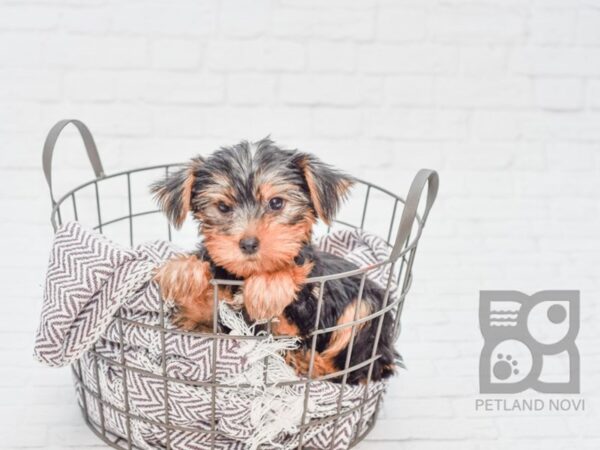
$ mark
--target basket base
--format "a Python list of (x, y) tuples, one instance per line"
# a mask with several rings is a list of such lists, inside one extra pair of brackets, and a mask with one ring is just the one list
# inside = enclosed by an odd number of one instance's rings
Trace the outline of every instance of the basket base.
[[(89, 429), (101, 440), (110, 447), (119, 450), (145, 450), (132, 443), (128, 442), (127, 438), (119, 436), (107, 430), (105, 430), (103, 434), (100, 424), (97, 424), (87, 417), (85, 409), (80, 404), (80, 410), (82, 414), (84, 421)], [(379, 404), (374, 414), (367, 424), (365, 430), (354, 439), (348, 448), (349, 449), (353, 448), (365, 439), (375, 426), (379, 410)]]

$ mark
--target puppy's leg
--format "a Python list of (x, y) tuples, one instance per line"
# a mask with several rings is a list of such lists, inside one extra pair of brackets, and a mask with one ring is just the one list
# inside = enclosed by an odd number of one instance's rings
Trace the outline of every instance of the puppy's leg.
[[(338, 319), (336, 325), (343, 326), (332, 332), (326, 347), (323, 351), (314, 353), (313, 364), (312, 377), (320, 377), (334, 373), (343, 369), (343, 362), (339, 367), (336, 364), (336, 359), (343, 350), (347, 349), (352, 337), (352, 329), (355, 329), (354, 334), (355, 344), (357, 344), (361, 337), (361, 332), (366, 322), (362, 322), (353, 325), (353, 322), (366, 318), (372, 311), (370, 303), (367, 299), (363, 299), (359, 304), (356, 299), (346, 307), (341, 315)], [(286, 353), (286, 362), (294, 368), (299, 375), (308, 375), (312, 353), (310, 350), (300, 349)]]
[[(308, 374), (311, 356), (311, 350), (299, 349), (297, 350), (291, 350), (286, 352), (284, 357), (287, 364), (294, 368), (297, 374), (302, 376)], [(278, 317), (273, 326), (272, 330), (275, 335), (282, 336), (289, 336), (300, 337), (300, 332), (296, 324), (290, 321), (283, 314)], [(312, 374), (315, 377), (319, 377), (335, 371), (335, 368), (332, 363), (328, 358), (324, 358), (319, 352), (315, 352)]]
[(295, 265), (279, 271), (252, 275), (245, 280), (244, 285), (244, 305), (249, 317), (253, 320), (266, 320), (281, 315), (283, 311), (288, 305), (294, 301), (297, 293), (306, 279), (312, 268), (312, 264), (308, 263), (301, 266)]
[(184, 255), (169, 260), (157, 270), (154, 279), (158, 284), (163, 298), (174, 300), (179, 307), (179, 311), (175, 318), (175, 322), (179, 327), (189, 330), (210, 326), (212, 322), (213, 308), (212, 296), (208, 295), (212, 290), (209, 283), (211, 276), (210, 267), (208, 263), (199, 259), (194, 255)]
[[(286, 353), (285, 358), (286, 363), (295, 369), (296, 373), (300, 376), (308, 376), (310, 369), (310, 363), (312, 352), (309, 350), (295, 350)], [(312, 377), (315, 378), (321, 377), (335, 372), (339, 370), (335, 366), (331, 358), (325, 357), (320, 352), (315, 352), (313, 360)]]

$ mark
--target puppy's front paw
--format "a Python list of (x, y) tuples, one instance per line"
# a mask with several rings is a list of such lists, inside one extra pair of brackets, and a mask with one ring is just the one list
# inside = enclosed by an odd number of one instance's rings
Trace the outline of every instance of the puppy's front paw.
[(162, 297), (166, 299), (171, 299), (182, 306), (189, 305), (198, 300), (204, 297), (206, 291), (209, 285), (210, 277), (210, 269), (208, 263), (200, 260), (194, 255), (184, 255), (169, 260), (157, 270), (154, 279), (159, 285)]
[(243, 293), (244, 299), (244, 305), (249, 316), (253, 320), (267, 320), (280, 315), (287, 306), (294, 301), (299, 290), (310, 269), (296, 267), (289, 270), (252, 275), (245, 280)]
[(189, 308), (185, 307), (180, 307), (180, 309), (173, 314), (172, 323), (178, 328), (188, 331), (213, 332), (212, 314), (210, 309), (197, 308), (193, 307)]

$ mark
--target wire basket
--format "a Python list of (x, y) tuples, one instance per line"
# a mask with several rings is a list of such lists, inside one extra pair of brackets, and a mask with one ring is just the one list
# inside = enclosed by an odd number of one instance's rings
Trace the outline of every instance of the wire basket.
[[(370, 383), (374, 363), (378, 358), (378, 346), (386, 313), (393, 316), (393, 335), (396, 340), (400, 333), (400, 320), (405, 298), (412, 281), (412, 269), (418, 243), (428, 215), (437, 195), (439, 181), (436, 171), (422, 169), (416, 175), (409, 190), (406, 200), (385, 189), (364, 181), (359, 181), (357, 190), (362, 192), (351, 211), (355, 212), (351, 218), (339, 218), (329, 227), (321, 229), (321, 233), (328, 233), (339, 227), (371, 231), (384, 239), (389, 250), (389, 257), (375, 265), (342, 273), (310, 278), (305, 281), (318, 286), (320, 294), (317, 306), (317, 319), (315, 329), (308, 338), (311, 355), (307, 376), (290, 382), (304, 386), (304, 410), (298, 427), (299, 433), (298, 449), (309, 448), (303, 438), (306, 429), (312, 425), (306, 414), (311, 382), (332, 379), (341, 380), (337, 412), (319, 421), (333, 424), (334, 438), (338, 422), (349, 412), (341, 406), (348, 375), (352, 371), (368, 367), (366, 386)], [(149, 182), (169, 172), (181, 164), (169, 164), (138, 168), (109, 175), (105, 174), (94, 140), (88, 128), (79, 120), (62, 120), (50, 130), (43, 149), (43, 168), (50, 192), (52, 204), (51, 222), (54, 229), (69, 220), (75, 220), (91, 226), (100, 233), (119, 238), (132, 246), (141, 240), (163, 239), (180, 243), (193, 242), (197, 237), (194, 229), (187, 235), (171, 228), (160, 210), (151, 204), (148, 187)], [(122, 369), (125, 400), (123, 408), (118, 408), (106, 400), (100, 388), (97, 369), (92, 383), (83, 377), (80, 360), (71, 366), (80, 401), (83, 416), (90, 429), (109, 446), (120, 449), (138, 448), (133, 441), (130, 426), (131, 422), (149, 420), (130, 412), (125, 373), (129, 370), (140, 370), (129, 366), (123, 358), (109, 360), (92, 347), (85, 355), (94, 361), (97, 368), (99, 359)], [(362, 285), (370, 270), (386, 269), (388, 281), (382, 308), (361, 319), (328, 328), (318, 328), (318, 318), (322, 307), (324, 287), (329, 280), (360, 276)], [(74, 188), (56, 200), (52, 186), (52, 158), (56, 141), (67, 124), (74, 124), (81, 136), (96, 178)], [(336, 373), (313, 377), (314, 356), (318, 336), (335, 331), (342, 327), (351, 327), (351, 338), (344, 368)], [(350, 358), (356, 328), (366, 321), (376, 321), (376, 334), (372, 353), (369, 358), (350, 367)], [(367, 405), (375, 405), (373, 414), (356, 427), (349, 442), (349, 447), (356, 445), (369, 433), (375, 423), (383, 391), (378, 391), (372, 398), (367, 395), (369, 390), (365, 388), (365, 395), (352, 412), (359, 410), (362, 416)], [(166, 431), (165, 449), (171, 449), (170, 434), (181, 428), (169, 419), (169, 387), (176, 383), (185, 384), (186, 380), (168, 375), (164, 366), (162, 374), (150, 373), (145, 374), (164, 383), (164, 421), (158, 424)], [(218, 290), (220, 286), (238, 283), (234, 281), (214, 279), (211, 283), (214, 289), (215, 312), (212, 333), (205, 333), (177, 330), (178, 333), (200, 336), (211, 339), (215, 347), (221, 339), (265, 339), (267, 335), (253, 336), (232, 336), (219, 333), (217, 314)], [(208, 385), (212, 392), (212, 415), (209, 428), (196, 430), (200, 434), (210, 437), (210, 449), (218, 448), (216, 443), (221, 433), (216, 426), (215, 396), (218, 389), (233, 388), (216, 382), (216, 369), (213, 363), (213, 380)], [(116, 436), (105, 421), (104, 414), (110, 408), (127, 419), (127, 432)], [(149, 326), (160, 334), (162, 358), (165, 362), (165, 335), (174, 331), (165, 327), (165, 314), (160, 307), (160, 326)], [(422, 193), (428, 186), (425, 204), (421, 216), (417, 211)], [(97, 421), (89, 415), (91, 401), (100, 413)], [(115, 317), (123, 341), (123, 320), (118, 313)], [(398, 286), (398, 292), (394, 299), (389, 295), (392, 281)], [(336, 449), (333, 437), (328, 448)], [(136, 325), (135, 321), (127, 320), (127, 325)]]

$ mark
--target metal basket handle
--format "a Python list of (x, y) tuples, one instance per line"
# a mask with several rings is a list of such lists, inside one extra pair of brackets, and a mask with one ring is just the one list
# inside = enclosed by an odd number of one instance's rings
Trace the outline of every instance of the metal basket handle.
[(396, 261), (400, 255), (409, 236), (416, 216), (419, 203), (426, 184), (428, 185), (425, 209), (421, 218), (422, 222), (422, 226), (424, 226), (428, 215), (435, 201), (438, 192), (439, 184), (439, 177), (436, 171), (429, 169), (421, 169), (416, 175), (412, 182), (406, 199), (393, 249), (390, 257), (392, 261)]
[(97, 148), (91, 133), (86, 125), (81, 121), (74, 119), (66, 119), (58, 122), (51, 128), (46, 138), (43, 149), (43, 154), (42, 158), (43, 170), (49, 189), (52, 205), (56, 205), (52, 185), (52, 160), (56, 142), (63, 129), (71, 122), (78, 130), (81, 136), (90, 162), (95, 174), (96, 178), (100, 178), (104, 177), (104, 172)]

